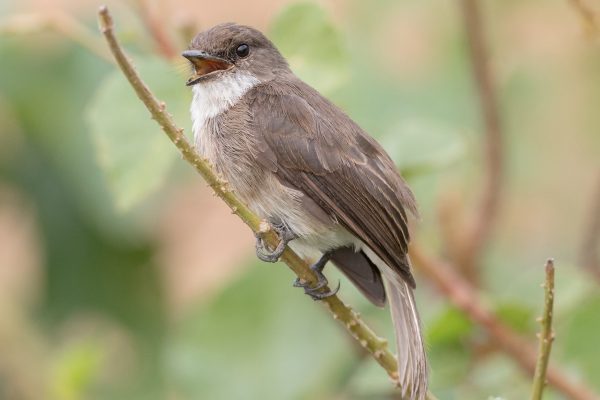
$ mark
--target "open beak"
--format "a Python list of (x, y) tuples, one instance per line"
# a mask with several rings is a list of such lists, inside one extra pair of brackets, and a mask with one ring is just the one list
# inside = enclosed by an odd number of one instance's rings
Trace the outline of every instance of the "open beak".
[(192, 77), (190, 77), (186, 83), (187, 86), (191, 86), (199, 82), (207, 76), (233, 67), (233, 64), (227, 60), (216, 56), (211, 55), (203, 51), (197, 50), (187, 50), (182, 53), (182, 56), (189, 60), (194, 67), (194, 73)]

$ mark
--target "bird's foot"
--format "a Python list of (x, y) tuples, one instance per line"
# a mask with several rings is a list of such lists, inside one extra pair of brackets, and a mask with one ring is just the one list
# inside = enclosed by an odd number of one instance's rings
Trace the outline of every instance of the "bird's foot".
[(297, 237), (285, 224), (273, 224), (272, 229), (278, 234), (280, 241), (274, 250), (270, 250), (265, 243), (263, 239), (263, 235), (261, 232), (255, 233), (256, 241), (255, 247), (257, 256), (260, 260), (273, 263), (278, 261), (285, 249), (286, 245)]
[(310, 269), (314, 272), (317, 277), (317, 282), (315, 286), (310, 286), (310, 284), (298, 278), (294, 281), (293, 286), (296, 287), (302, 287), (307, 295), (309, 295), (314, 300), (321, 300), (334, 295), (340, 290), (340, 281), (335, 289), (322, 292), (320, 290), (328, 285), (328, 281), (322, 272), (326, 264), (329, 260), (331, 256), (329, 253), (325, 253), (317, 262), (310, 266)]

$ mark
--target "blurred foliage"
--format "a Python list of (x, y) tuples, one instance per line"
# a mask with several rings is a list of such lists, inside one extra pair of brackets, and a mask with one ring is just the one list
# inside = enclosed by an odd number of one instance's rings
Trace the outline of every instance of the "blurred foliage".
[(296, 74), (321, 92), (327, 95), (348, 81), (349, 67), (347, 50), (343, 41), (343, 37), (324, 10), (312, 3), (298, 3), (288, 7), (271, 23), (270, 36), (278, 48), (293, 67)]
[(524, 334), (531, 335), (538, 328), (534, 323), (536, 317), (534, 311), (525, 305), (514, 302), (512, 303), (502, 303), (498, 304), (495, 310), (496, 314), (500, 320), (517, 332)]
[(428, 329), (427, 343), (432, 346), (438, 346), (442, 347), (446, 346), (451, 347), (460, 346), (460, 343), (465, 341), (473, 329), (473, 325), (470, 320), (459, 311), (453, 308), (450, 308), (440, 314), (438, 318), (430, 323)]
[(382, 143), (390, 155), (396, 162), (405, 177), (410, 178), (418, 174), (429, 173), (433, 170), (447, 168), (464, 157), (466, 150), (466, 141), (464, 137), (453, 131), (423, 121), (406, 121), (396, 126), (382, 138)]
[(103, 354), (103, 349), (92, 343), (84, 343), (75, 346), (56, 360), (57, 365), (53, 380), (53, 387), (52, 392), (54, 397), (62, 399), (77, 399), (84, 398), (86, 391), (95, 378), (99, 373), (99, 368)]
[[(122, 211), (128, 210), (137, 205), (164, 182), (172, 162), (177, 155), (170, 146), (168, 138), (156, 129), (156, 123), (149, 118), (149, 113), (128, 85), (125, 78), (120, 71), (116, 69), (101, 81), (95, 94), (87, 110), (87, 119), (97, 152), (99, 163), (114, 196), (116, 206)], [(136, 66), (157, 97), (167, 104), (176, 121), (187, 121), (191, 96), (182, 96), (182, 75), (177, 73), (172, 65), (163, 60), (155, 58), (136, 58)], [(106, 116), (116, 116), (111, 119)]]
[[(0, 285), (0, 399), (111, 399), (389, 399), (389, 380), (321, 310), (287, 283), (293, 278), (282, 266), (258, 265), (249, 255), (241, 271), (182, 309), (175, 310), (167, 298), (179, 289), (164, 282), (170, 266), (161, 258), (161, 219), (178, 189), (202, 184), (189, 172), (115, 68), (85, 49), (57, 35), (0, 35), (0, 238), (2, 233), (3, 211), (23, 207), (36, 223), (31, 253), (39, 254), (41, 279), (22, 295), (29, 300), (5, 296), (10, 279)], [(340, 17), (315, 4), (303, 2), (281, 8), (268, 31), (296, 72), (338, 104), (384, 145), (414, 187), (423, 216), (419, 236), (432, 249), (439, 245), (440, 230), (434, 215), (442, 189), (463, 193), (458, 206), (469, 208), (478, 175), (479, 114), (460, 21), (452, 14), (455, 4), (347, 1)], [(600, 390), (600, 357), (593, 344), (599, 330), (597, 287), (574, 266), (577, 228), (571, 219), (581, 198), (551, 184), (566, 185), (598, 164), (598, 92), (587, 81), (598, 83), (597, 56), (581, 56), (564, 68), (529, 63), (511, 53), (513, 58), (498, 66), (499, 88), (506, 121), (510, 190), (495, 241), (485, 259), (483, 294), (505, 323), (533, 340), (542, 299), (542, 261), (546, 256), (557, 256), (556, 344), (553, 359)], [(420, 280), (417, 295), (426, 332), (432, 371), (432, 390), (442, 399), (525, 398), (530, 381), (508, 358), (490, 349), (484, 333)], [(181, 126), (189, 130), (189, 93), (179, 65), (172, 65), (155, 54), (135, 12), (114, 13), (139, 71)], [(506, 51), (511, 39), (503, 37), (520, 15), (538, 7), (551, 18), (561, 5), (528, 1), (491, 6), (492, 38), (499, 52)], [(578, 89), (586, 101), (576, 102), (582, 122), (567, 132), (578, 137), (547, 139), (558, 117), (564, 117), (562, 97), (579, 72)], [(341, 295), (360, 310), (369, 323), (392, 338), (387, 310), (375, 310), (344, 280)], [(412, 58), (393, 59), (405, 49), (422, 63), (411, 69)], [(0, 264), (1, 269), (26, 274), (20, 264)], [(9, 18), (12, 7), (0, 5), (0, 19)], [(17, 205), (5, 201), (5, 192), (17, 193)], [(228, 253), (231, 242), (214, 251)], [(208, 221), (214, 209), (201, 210)], [(197, 269), (216, 268), (208, 261)], [(562, 162), (573, 153), (577, 162)], [(536, 35), (529, 51), (537, 50)], [(328, 268), (328, 276), (341, 277)], [(561, 397), (550, 391), (548, 399)]]
[[(290, 292), (289, 285), (280, 283), (290, 281), (290, 274), (282, 268), (271, 269), (262, 265), (253, 267), (240, 279), (233, 283), (208, 304), (188, 315), (173, 335), (172, 344), (169, 349), (169, 363), (173, 368), (173, 380), (187, 398), (238, 399), (329, 397), (337, 382), (343, 382), (344, 375), (348, 373), (346, 365), (352, 365), (353, 359), (350, 340), (340, 340), (340, 328), (335, 325), (326, 314), (314, 311), (314, 304)], [(320, 327), (313, 333), (309, 327)], [(203, 360), (199, 366), (197, 360)]]
[[(598, 318), (598, 310), (600, 310), (600, 298), (597, 294), (585, 300), (576, 310), (571, 317), (572, 319), (569, 328), (566, 332), (565, 343), (565, 354), (567, 358), (576, 361), (583, 373), (591, 382), (598, 382), (598, 372), (600, 369), (600, 350), (595, 346), (589, 346), (590, 340), (596, 337), (598, 332), (600, 332), (600, 321)], [(596, 388), (600, 385), (597, 383)]]

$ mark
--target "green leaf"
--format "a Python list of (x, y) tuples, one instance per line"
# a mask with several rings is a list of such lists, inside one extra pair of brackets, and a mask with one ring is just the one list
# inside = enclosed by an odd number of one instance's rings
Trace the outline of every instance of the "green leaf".
[(440, 314), (438, 318), (430, 323), (427, 332), (427, 343), (432, 346), (446, 346), (450, 345), (461, 344), (464, 338), (469, 335), (473, 328), (472, 322), (461, 312), (454, 308), (448, 308)]
[(60, 355), (54, 366), (54, 375), (52, 383), (52, 390), (56, 399), (69, 400), (83, 399), (87, 390), (92, 383), (96, 379), (102, 365), (104, 348), (103, 350), (98, 343), (90, 341), (86, 341), (81, 343), (77, 343), (69, 347)]
[(428, 351), (428, 361), (431, 366), (430, 387), (435, 394), (441, 399), (458, 399), (463, 397), (453, 395), (453, 392), (460, 389), (459, 382), (463, 382), (468, 379), (470, 366), (472, 365), (472, 349), (463, 347), (431, 347)]
[(453, 398), (452, 392), (456, 389), (456, 382), (462, 382), (467, 376), (472, 359), (472, 350), (467, 341), (473, 335), (474, 325), (461, 311), (453, 307), (445, 307), (436, 318), (427, 323), (426, 339), (428, 359), (432, 367), (431, 386), (441, 398)]
[[(477, 364), (473, 365), (466, 380), (468, 383), (461, 385), (457, 393), (456, 399), (521, 399), (528, 398), (527, 394), (529, 393), (531, 385), (531, 379), (522, 372), (519, 368), (515, 367), (514, 361), (499, 352), (477, 360)], [(551, 399), (550, 390), (543, 399)]]
[[(127, 211), (142, 201), (162, 184), (170, 167), (177, 154), (166, 137), (137, 97), (121, 72), (116, 69), (99, 84), (97, 92), (89, 105), (86, 113), (98, 159), (118, 210)], [(171, 65), (164, 61), (153, 58), (142, 58), (135, 61), (142, 77), (160, 100), (164, 101), (177, 122), (181, 124), (189, 120), (188, 112), (190, 96), (184, 85), (184, 80)]]
[(600, 346), (596, 345), (600, 328), (600, 320), (599, 316), (600, 304), (600, 296), (595, 296), (590, 298), (574, 309), (570, 323), (562, 340), (560, 340), (564, 345), (565, 354), (567, 359), (574, 361), (585, 373), (589, 382), (594, 383), (596, 388), (600, 391)]
[(424, 120), (407, 120), (399, 124), (381, 139), (382, 144), (405, 175), (411, 175), (428, 172), (446, 167), (459, 160), (466, 153), (466, 141), (464, 137), (452, 129), (428, 121)]
[(315, 3), (297, 3), (286, 8), (274, 21), (270, 30), (270, 36), (276, 45), (289, 62), (295, 73), (302, 79), (319, 90), (322, 94), (327, 94), (336, 89), (348, 79), (349, 74), (347, 53), (341, 35), (325, 11)]
[(519, 303), (511, 302), (509, 303), (504, 303), (497, 306), (495, 311), (501, 321), (508, 325), (514, 330), (520, 333), (529, 333), (535, 331), (534, 321), (535, 321), (534, 311), (529, 307)]

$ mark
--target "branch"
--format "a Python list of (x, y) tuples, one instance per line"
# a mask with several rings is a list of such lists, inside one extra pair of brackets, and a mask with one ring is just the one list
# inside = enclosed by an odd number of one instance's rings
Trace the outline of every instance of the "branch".
[[(158, 101), (138, 75), (125, 53), (117, 41), (113, 31), (113, 21), (107, 7), (103, 6), (99, 11), (99, 26), (106, 39), (111, 51), (119, 66), (138, 96), (150, 112), (153, 118), (160, 126), (181, 153), (184, 160), (191, 164), (220, 198), (256, 233), (264, 233), (264, 239), (268, 245), (275, 247), (279, 241), (276, 234), (271, 230), (268, 224), (262, 221), (243, 204), (229, 188), (227, 183), (220, 179), (212, 169), (208, 162), (200, 157), (183, 134), (183, 129), (176, 126), (164, 103)], [(387, 349), (387, 341), (377, 336), (374, 331), (360, 319), (359, 314), (346, 305), (335, 295), (322, 300), (332, 315), (385, 370), (397, 385), (398, 380), (397, 363), (395, 356)], [(287, 246), (280, 259), (301, 279), (314, 286), (317, 282), (317, 278), (310, 269), (307, 263)], [(329, 287), (321, 288), (322, 293), (329, 292)], [(426, 399), (436, 399), (429, 392)]]
[(476, 269), (477, 262), (483, 251), (489, 237), (497, 214), (502, 184), (503, 156), (502, 129), (496, 92), (494, 87), (492, 71), (489, 66), (484, 29), (478, 0), (462, 0), (461, 2), (470, 50), (471, 63), (478, 92), (485, 130), (484, 145), (485, 163), (483, 192), (472, 223), (467, 229), (459, 259), (455, 261), (464, 269), (465, 275), (472, 282), (478, 282), (478, 273)]
[(148, 3), (148, 0), (137, 0), (138, 7), (142, 16), (142, 19), (147, 29), (152, 36), (156, 44), (158, 50), (166, 59), (173, 59), (179, 55), (179, 52), (175, 49), (171, 40), (165, 31), (164, 26), (164, 21), (166, 18), (162, 21), (157, 19)]
[[(537, 358), (535, 348), (528, 342), (505, 325), (485, 306), (483, 301), (472, 286), (456, 272), (453, 265), (428, 255), (414, 242), (410, 249), (410, 257), (419, 268), (455, 306), (462, 310), (470, 319), (484, 328), (496, 345), (513, 358), (524, 371), (533, 376)], [(572, 382), (562, 370), (555, 366), (550, 366), (547, 375), (549, 384), (564, 394), (568, 398), (578, 400), (599, 400), (600, 398), (586, 386)]]
[(588, 36), (591, 37), (600, 33), (600, 22), (598, 17), (590, 7), (589, 5), (585, 4), (584, 0), (569, 0), (569, 2), (572, 6), (579, 16), (582, 22), (585, 31)]
[(544, 387), (546, 383), (546, 377), (552, 344), (554, 340), (554, 334), (552, 328), (553, 309), (554, 297), (554, 261), (550, 258), (546, 263), (545, 271), (546, 273), (546, 279), (544, 284), (545, 294), (545, 302), (543, 316), (539, 319), (543, 329), (539, 335), (539, 342), (538, 357), (535, 369), (533, 386), (531, 400), (541, 400)]
[(600, 256), (599, 252), (600, 242), (600, 179), (598, 179), (597, 187), (593, 197), (589, 217), (589, 226), (586, 230), (581, 250), (580, 261), (582, 266), (589, 271), (600, 281)]

